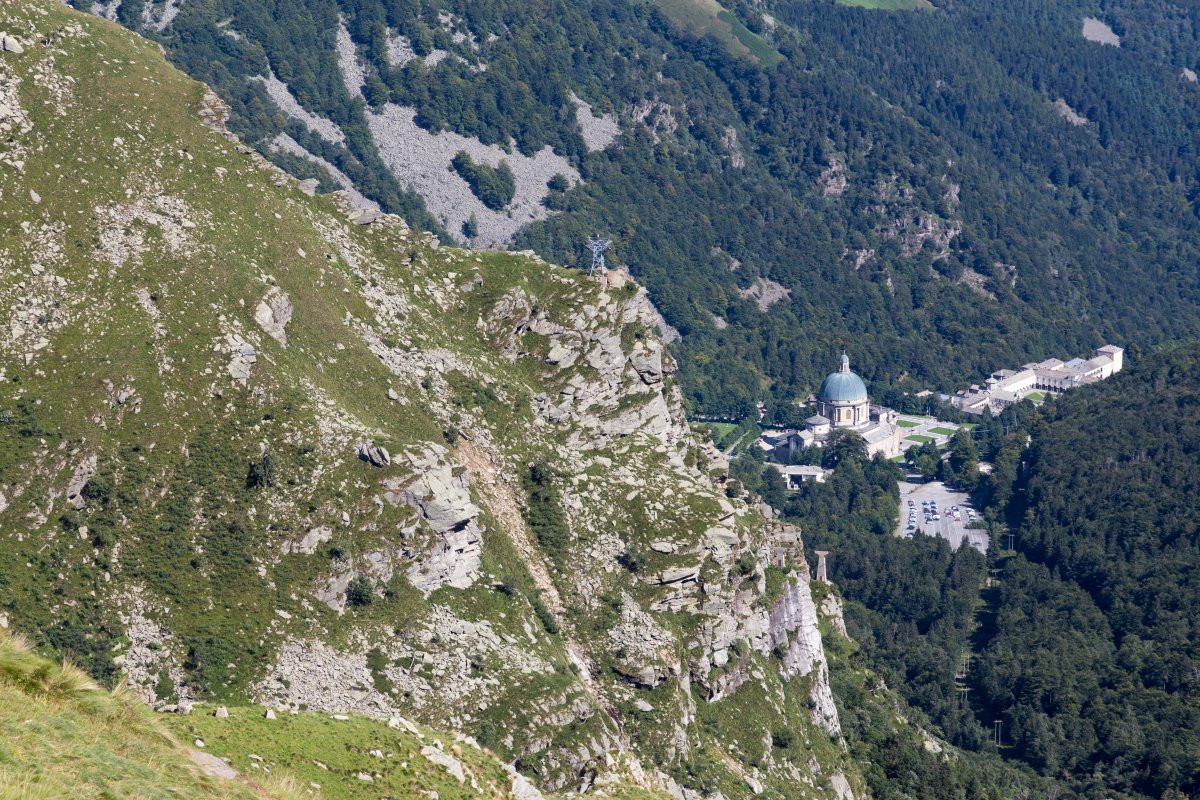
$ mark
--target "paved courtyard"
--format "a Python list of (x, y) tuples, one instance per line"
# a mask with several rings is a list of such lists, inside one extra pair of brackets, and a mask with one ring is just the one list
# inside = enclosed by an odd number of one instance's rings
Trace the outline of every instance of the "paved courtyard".
[[(916, 533), (939, 536), (947, 540), (955, 551), (965, 541), (982, 553), (987, 553), (989, 534), (985, 529), (969, 529), (967, 510), (970, 506), (969, 494), (951, 490), (939, 481), (913, 484), (901, 481), (900, 486), (900, 520), (897, 535), (908, 538), (914, 533), (907, 530), (909, 509), (908, 500), (913, 500), (916, 516)], [(937, 501), (941, 520), (926, 523), (921, 506), (922, 501)], [(962, 522), (957, 522), (947, 513), (955, 505), (959, 505)]]

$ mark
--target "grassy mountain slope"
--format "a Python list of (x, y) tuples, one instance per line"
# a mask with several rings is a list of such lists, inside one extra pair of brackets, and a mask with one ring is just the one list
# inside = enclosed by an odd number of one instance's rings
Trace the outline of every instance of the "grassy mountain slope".
[[(176, 797), (226, 800), (320, 798), (332, 800), (373, 800), (381, 796), (418, 797), (434, 792), (445, 798), (540, 797), (535, 790), (471, 740), (407, 723), (393, 727), (358, 715), (339, 718), (308, 712), (265, 719), (262, 709), (232, 708), (226, 717), (214, 717), (211, 708), (189, 717), (153, 715), (124, 687), (109, 692), (71, 665), (55, 664), (32, 653), (20, 638), (0, 630), (0, 719), (5, 733), (0, 741), (0, 797), (24, 800), (47, 798)], [(609, 787), (606, 796), (644, 800), (657, 796), (622, 782)]]
[(843, 748), (798, 532), (724, 496), (720, 457), (692, 437), (646, 291), (619, 275), (593, 280), (522, 254), (468, 252), (445, 247), (392, 216), (361, 216), (303, 188), (221, 129), (225, 106), (203, 87), (166, 65), (156, 45), (48, 0), (22, 0), (0, 8), (0, 25), (16, 46), (0, 53), (5, 138), (0, 187), (0, 355), (0, 615), (47, 650), (70, 655), (104, 683), (123, 677), (143, 700), (163, 709), (203, 700), (388, 718), (396, 713), (475, 737), (544, 788), (589, 787), (627, 780), (644, 789), (831, 798), (862, 786)]
[(292, 780), (260, 774), (259, 782), (227, 780), (206, 776), (131, 693), (122, 689), (109, 693), (77, 669), (35, 656), (18, 638), (0, 630), (0, 797), (13, 800), (33, 800), (43, 798), (161, 797), (286, 800), (306, 796)]

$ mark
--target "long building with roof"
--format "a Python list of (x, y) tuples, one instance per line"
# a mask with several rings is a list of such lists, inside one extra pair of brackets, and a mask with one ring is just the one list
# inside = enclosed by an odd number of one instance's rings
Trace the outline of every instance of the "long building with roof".
[(983, 385), (973, 385), (958, 392), (951, 399), (951, 403), (965, 413), (980, 415), (986, 410), (995, 415), (1010, 405), (1018, 403), (1036, 392), (1060, 393), (1084, 385), (1101, 381), (1120, 371), (1123, 366), (1123, 349), (1113, 345), (1106, 345), (1093, 351), (1093, 357), (1087, 360), (1076, 358), (1066, 362), (1053, 358), (1041, 362), (1025, 364), (1018, 370), (1002, 369), (990, 375)]

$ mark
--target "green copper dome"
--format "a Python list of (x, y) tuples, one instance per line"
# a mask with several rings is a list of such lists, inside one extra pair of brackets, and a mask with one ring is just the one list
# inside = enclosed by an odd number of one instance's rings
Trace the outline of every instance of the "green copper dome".
[(818, 395), (822, 401), (830, 403), (860, 403), (868, 400), (868, 394), (864, 383), (860, 377), (849, 369), (849, 360), (847, 354), (842, 354), (840, 371), (829, 374), (821, 385)]

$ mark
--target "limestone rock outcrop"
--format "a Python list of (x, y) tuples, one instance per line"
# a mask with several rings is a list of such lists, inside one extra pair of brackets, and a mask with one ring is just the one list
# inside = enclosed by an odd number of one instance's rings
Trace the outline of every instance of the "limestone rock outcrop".
[(317, 526), (308, 531), (303, 538), (296, 542), (286, 542), (283, 547), (283, 554), (296, 553), (308, 555), (314, 554), (318, 546), (331, 540), (333, 535), (331, 529), (327, 526)]
[[(506, 322), (508, 338), (528, 331), (547, 338), (549, 345), (544, 361), (564, 377), (555, 393), (540, 393), (531, 398), (536, 412), (550, 423), (571, 427), (571, 446), (587, 449), (601, 447), (612, 440), (637, 434), (661, 441), (675, 452), (688, 435), (678, 388), (666, 383), (677, 367), (656, 333), (660, 318), (644, 289), (637, 287), (631, 292), (624, 287), (619, 298), (603, 290), (597, 299), (598, 305), (588, 304), (572, 315), (560, 316), (510, 297), (498, 304), (491, 326)], [(635, 332), (632, 343), (624, 341), (629, 332)], [(587, 370), (576, 369), (577, 365), (586, 365)]]
[(481, 562), (483, 529), (479, 522), (480, 508), (471, 500), (469, 476), (465, 469), (452, 464), (444, 447), (431, 443), (420, 450), (407, 454), (408, 462), (415, 471), (415, 480), (391, 479), (383, 481), (384, 499), (392, 505), (406, 504), (417, 510), (423, 523), (433, 534), (431, 541), (418, 552), (415, 562), (407, 572), (408, 579), (425, 595), (444, 585), (465, 589), (475, 581)]
[(832, 735), (840, 735), (841, 729), (828, 677), (828, 666), (820, 632), (817, 611), (806, 576), (791, 582), (781, 599), (771, 611), (769, 633), (772, 647), (786, 646), (783, 661), (785, 677), (814, 675), (812, 693), (814, 721)]
[(255, 320), (266, 333), (282, 345), (286, 346), (287, 342), (286, 326), (292, 320), (293, 308), (287, 295), (277, 287), (272, 287), (258, 304), (255, 309)]
[(66, 490), (67, 501), (77, 510), (82, 510), (86, 505), (86, 500), (83, 494), (85, 487), (95, 474), (97, 466), (97, 457), (93, 454), (84, 458), (76, 465)]
[(674, 636), (657, 624), (653, 618), (639, 607), (632, 596), (625, 594), (621, 599), (622, 606), (620, 622), (607, 632), (616, 654), (615, 670), (638, 685), (652, 688), (662, 683), (672, 675), (679, 674), (681, 666), (676, 656), (677, 644)]

